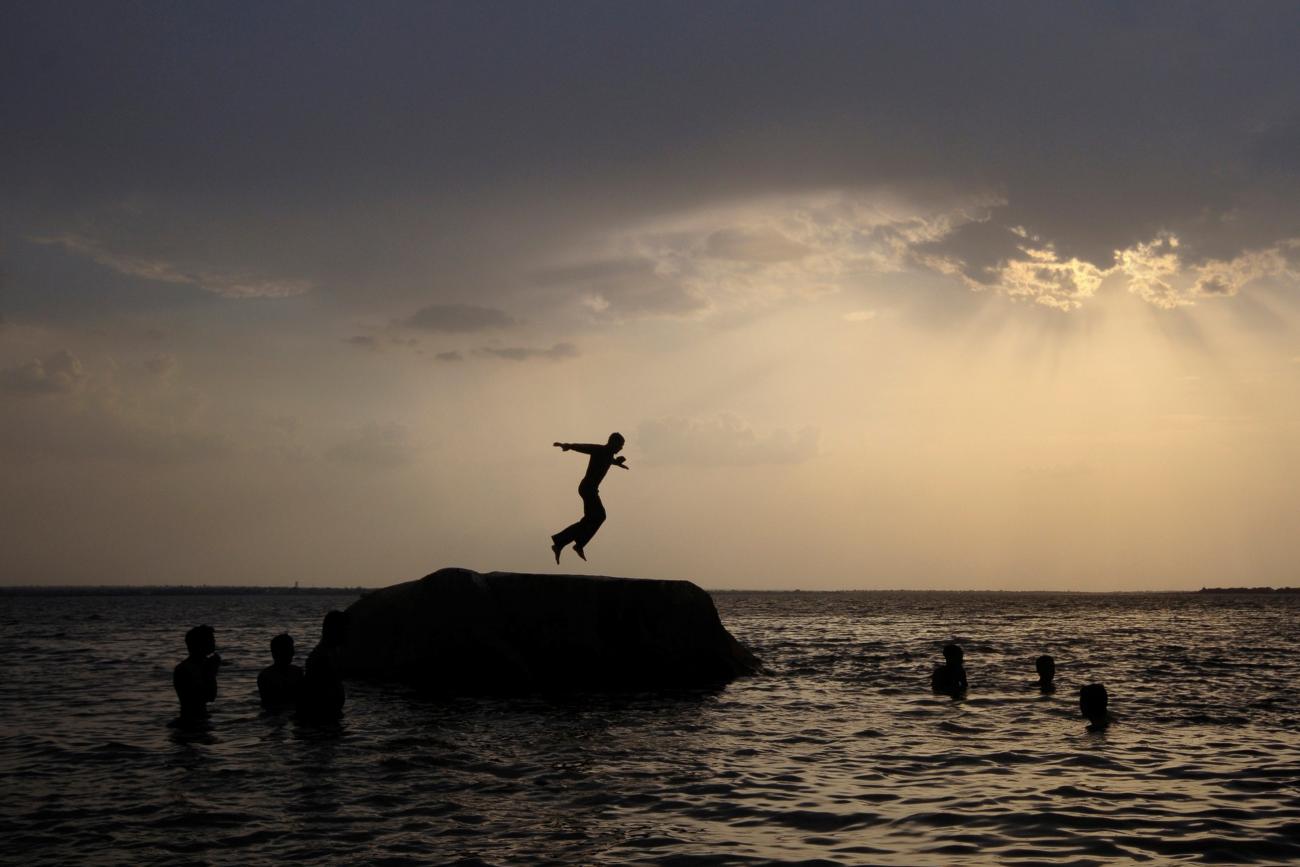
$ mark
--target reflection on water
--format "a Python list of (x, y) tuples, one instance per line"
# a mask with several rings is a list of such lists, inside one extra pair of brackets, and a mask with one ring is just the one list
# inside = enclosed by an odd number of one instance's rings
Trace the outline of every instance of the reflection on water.
[[(309, 727), (260, 710), (254, 685), (271, 637), (286, 628), (303, 642), (314, 640), (323, 613), (350, 600), (325, 597), (0, 598), (0, 774), (0, 828), (8, 855), (28, 863), (213, 861), (247, 863), (334, 860), (641, 863), (808, 861), (832, 864), (1090, 863), (1117, 858), (1277, 864), (1300, 859), (1300, 740), (1296, 733), (1300, 668), (1289, 643), (1300, 630), (1300, 599), (1161, 595), (717, 593), (724, 621), (775, 673), (711, 693), (432, 702), (399, 689), (353, 684), (342, 723)], [(225, 665), (209, 726), (169, 729), (176, 712), (169, 670), (183, 655), (183, 630), (198, 621), (215, 624)], [(962, 643), (971, 690), (958, 700), (930, 693), (929, 672), (950, 640)], [(1077, 687), (1094, 680), (1107, 684), (1117, 724), (1091, 735), (1078, 714)], [(1040, 692), (1033, 661), (1044, 652), (1056, 660), (1056, 693)]]

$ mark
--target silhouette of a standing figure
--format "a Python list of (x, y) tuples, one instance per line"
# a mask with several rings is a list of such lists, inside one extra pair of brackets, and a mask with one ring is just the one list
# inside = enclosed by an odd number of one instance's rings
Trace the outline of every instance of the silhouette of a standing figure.
[(612, 465), (626, 470), (625, 458), (616, 456), (625, 444), (624, 436), (616, 432), (611, 434), (606, 445), (556, 442), (552, 445), (566, 451), (576, 451), (590, 456), (586, 472), (578, 488), (584, 509), (583, 518), (551, 537), (553, 543), (551, 547), (557, 564), (565, 546), (572, 543), (578, 556), (585, 560), (585, 548), (607, 517), (599, 495), (599, 485)]
[(286, 633), (282, 633), (271, 640), (270, 647), (274, 663), (261, 671), (257, 679), (257, 684), (262, 705), (269, 710), (275, 711), (296, 704), (302, 685), (304, 674), (301, 668), (292, 664), (295, 652), (295, 646), (292, 637)]
[(211, 626), (204, 624), (191, 629), (184, 635), (188, 656), (174, 667), (173, 682), (180, 704), (180, 718), (185, 721), (201, 720), (208, 716), (207, 703), (215, 700), (217, 693), (217, 675), (222, 662), (215, 645), (215, 631)]
[(331, 610), (323, 619), (321, 640), (308, 656), (298, 702), (298, 714), (300, 718), (316, 721), (336, 720), (341, 717), (346, 696), (340, 659), (341, 649), (347, 642), (348, 618), (345, 612)]
[(1039, 676), (1037, 684), (1041, 692), (1046, 693), (1054, 691), (1055, 662), (1053, 657), (1049, 655), (1040, 655), (1035, 662), (1036, 669)]
[(1108, 694), (1104, 685), (1099, 683), (1091, 683), (1080, 688), (1079, 701), (1081, 715), (1088, 719), (1090, 724), (1086, 729), (1090, 732), (1103, 732), (1114, 719), (1108, 712)]
[(931, 677), (933, 692), (946, 694), (956, 698), (964, 695), (968, 687), (966, 672), (964, 668), (964, 654), (962, 649), (957, 643), (949, 643), (942, 648), (945, 661), (943, 665), (936, 667)]

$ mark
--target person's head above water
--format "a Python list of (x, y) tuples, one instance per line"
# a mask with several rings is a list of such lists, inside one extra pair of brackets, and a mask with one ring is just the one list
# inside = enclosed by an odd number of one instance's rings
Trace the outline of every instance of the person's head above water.
[(1104, 685), (1097, 683), (1091, 683), (1080, 688), (1079, 700), (1081, 715), (1085, 717), (1095, 726), (1105, 726), (1108, 721), (1108, 695)]
[(282, 665), (287, 665), (291, 663), (295, 653), (294, 641), (288, 633), (281, 633), (270, 640), (270, 650), (275, 663)]
[(1053, 657), (1049, 655), (1040, 655), (1035, 662), (1035, 666), (1041, 683), (1045, 684), (1049, 684), (1053, 681), (1055, 672), (1055, 665)]
[(185, 636), (185, 642), (187, 650), (191, 656), (203, 657), (215, 652), (215, 631), (211, 626), (203, 624), (190, 629)]
[(962, 649), (957, 643), (949, 643), (943, 647), (943, 653), (946, 663), (950, 665), (958, 666), (962, 665), (964, 658), (964, 654)]
[(617, 452), (621, 450), (625, 443), (624, 437), (618, 432), (610, 433), (607, 444), (612, 447), (614, 452)]
[(328, 647), (336, 647), (346, 644), (348, 620), (346, 613), (332, 609), (325, 617), (322, 626), (322, 644)]

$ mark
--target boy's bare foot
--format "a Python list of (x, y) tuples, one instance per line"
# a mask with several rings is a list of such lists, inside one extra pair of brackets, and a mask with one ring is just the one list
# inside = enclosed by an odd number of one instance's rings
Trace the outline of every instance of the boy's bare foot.
[(561, 553), (563, 549), (563, 546), (556, 544), (552, 544), (551, 549), (555, 557), (555, 560), (558, 565), (560, 563)]
[(585, 553), (583, 548), (576, 545), (574, 547), (575, 552), (582, 560), (586, 561)]

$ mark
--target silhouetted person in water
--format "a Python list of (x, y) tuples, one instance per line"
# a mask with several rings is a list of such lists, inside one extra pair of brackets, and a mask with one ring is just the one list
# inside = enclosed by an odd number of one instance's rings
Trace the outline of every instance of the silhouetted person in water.
[(586, 473), (579, 485), (578, 491), (583, 503), (584, 511), (582, 519), (552, 536), (552, 549), (557, 565), (565, 545), (572, 543), (578, 556), (585, 560), (585, 547), (606, 519), (606, 513), (599, 496), (598, 487), (612, 465), (627, 469), (624, 457), (615, 457), (623, 447), (625, 441), (622, 435), (616, 432), (611, 434), (606, 445), (557, 442), (553, 445), (565, 451), (576, 451), (590, 456)]
[(964, 655), (960, 646), (951, 642), (942, 649), (946, 661), (943, 665), (936, 667), (932, 675), (932, 688), (934, 692), (941, 693), (956, 697), (965, 693), (967, 689), (967, 679), (963, 664)]
[(173, 684), (180, 702), (180, 718), (186, 721), (202, 720), (208, 716), (207, 703), (216, 699), (217, 691), (217, 674), (222, 661), (215, 648), (215, 633), (212, 627), (205, 624), (191, 629), (184, 635), (188, 656), (173, 669)]
[(279, 710), (296, 705), (301, 691), (304, 677), (303, 670), (298, 666), (291, 664), (295, 654), (294, 640), (286, 632), (271, 639), (270, 648), (274, 663), (260, 672), (257, 681), (259, 694), (262, 705), (269, 710)]
[(1037, 684), (1041, 692), (1051, 692), (1055, 690), (1054, 678), (1055, 674), (1055, 665), (1053, 657), (1049, 655), (1041, 655), (1035, 660), (1035, 665), (1039, 678)]
[(1081, 715), (1089, 720), (1088, 732), (1097, 732), (1105, 730), (1112, 720), (1108, 710), (1108, 694), (1103, 684), (1093, 683), (1081, 687), (1079, 697)]
[(340, 652), (347, 639), (347, 614), (336, 610), (328, 613), (323, 620), (321, 641), (311, 652), (306, 661), (304, 678), (298, 704), (298, 715), (315, 720), (332, 720), (341, 716), (345, 700), (345, 693), (341, 669)]

